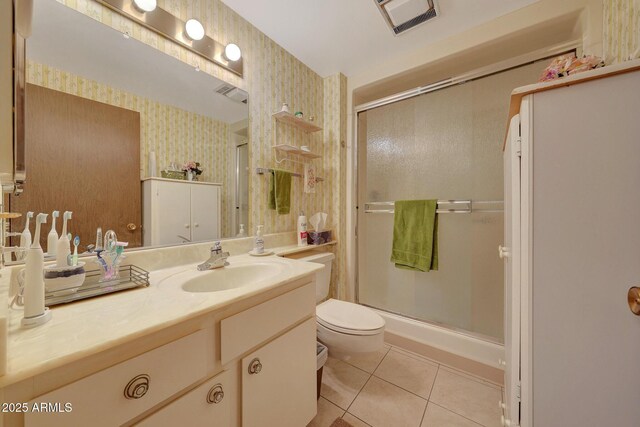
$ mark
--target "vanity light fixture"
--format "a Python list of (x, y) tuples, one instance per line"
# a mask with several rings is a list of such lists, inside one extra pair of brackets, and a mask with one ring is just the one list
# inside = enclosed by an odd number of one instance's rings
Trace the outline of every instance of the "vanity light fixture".
[(134, 4), (140, 11), (145, 12), (151, 12), (155, 10), (157, 6), (157, 0), (133, 0)]
[(213, 39), (207, 35), (202, 22), (192, 18), (185, 22), (164, 9), (158, 5), (158, 0), (94, 0), (113, 10), (174, 42), (225, 69), (243, 77), (243, 58), (239, 47), (235, 44), (225, 45)]
[(241, 57), (241, 52), (240, 48), (234, 43), (230, 43), (226, 45), (225, 50), (225, 57), (230, 61), (234, 61), (234, 62), (240, 59)]
[(185, 27), (186, 35), (192, 40), (200, 40), (204, 37), (205, 33), (204, 27), (198, 20), (194, 19), (190, 19), (186, 21)]

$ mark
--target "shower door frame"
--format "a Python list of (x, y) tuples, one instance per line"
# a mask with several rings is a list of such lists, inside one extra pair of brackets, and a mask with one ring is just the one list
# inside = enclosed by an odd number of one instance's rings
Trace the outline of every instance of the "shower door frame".
[[(448, 330), (456, 333), (503, 346), (503, 342), (493, 337), (483, 334), (474, 332), (444, 323), (419, 318), (360, 302), (359, 287), (359, 270), (360, 266), (358, 232), (361, 212), (359, 206), (360, 172), (358, 162), (360, 148), (358, 142), (359, 138), (358, 125), (359, 114), (375, 108), (391, 104), (415, 97), (479, 79), (544, 60), (549, 59), (565, 54), (574, 53), (577, 57), (581, 52), (582, 40), (575, 40), (536, 51), (481, 68), (458, 76), (445, 79), (440, 81), (358, 105), (353, 108), (353, 143), (352, 152), (353, 160), (352, 175), (355, 183), (351, 199), (353, 204), (352, 211), (355, 215), (354, 225), (350, 235), (354, 236), (355, 240), (354, 248), (351, 252), (353, 257), (354, 296), (355, 302), (364, 306)], [(505, 130), (509, 124), (505, 122)]]

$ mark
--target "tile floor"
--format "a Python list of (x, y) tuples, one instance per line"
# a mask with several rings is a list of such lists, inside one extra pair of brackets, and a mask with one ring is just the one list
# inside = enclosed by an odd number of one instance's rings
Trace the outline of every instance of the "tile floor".
[(328, 427), (338, 417), (342, 417), (355, 427), (367, 426), (376, 427), (487, 427), (500, 426), (501, 411), (498, 407), (498, 401), (502, 399), (502, 388), (472, 375), (441, 365), (436, 362), (397, 347), (387, 345), (382, 351), (342, 360), (335, 359), (330, 357), (324, 367), (321, 397), (318, 402), (318, 414), (307, 427)]

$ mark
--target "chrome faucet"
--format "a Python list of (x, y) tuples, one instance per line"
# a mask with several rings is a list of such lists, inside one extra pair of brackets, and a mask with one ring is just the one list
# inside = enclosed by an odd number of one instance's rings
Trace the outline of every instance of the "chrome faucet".
[(230, 256), (229, 252), (222, 252), (221, 241), (216, 241), (211, 249), (211, 254), (209, 259), (196, 267), (200, 271), (215, 269), (224, 267), (230, 264), (225, 260)]

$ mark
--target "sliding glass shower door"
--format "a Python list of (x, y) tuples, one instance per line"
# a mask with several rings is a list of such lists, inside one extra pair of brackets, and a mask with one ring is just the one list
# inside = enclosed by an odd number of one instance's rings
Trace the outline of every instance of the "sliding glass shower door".
[[(503, 179), (502, 150), (510, 92), (516, 87), (536, 81), (545, 64), (535, 63), (358, 113), (358, 297), (359, 303), (420, 320), (440, 324), (499, 342), (503, 340), (503, 268), (497, 249), (503, 238)], [(405, 199), (436, 199), (444, 201), (440, 208), (456, 211), (439, 214), (439, 270), (426, 273), (398, 269), (390, 261), (393, 227), (393, 205), (383, 203)], [(443, 204), (448, 200), (455, 200), (455, 204)]]

